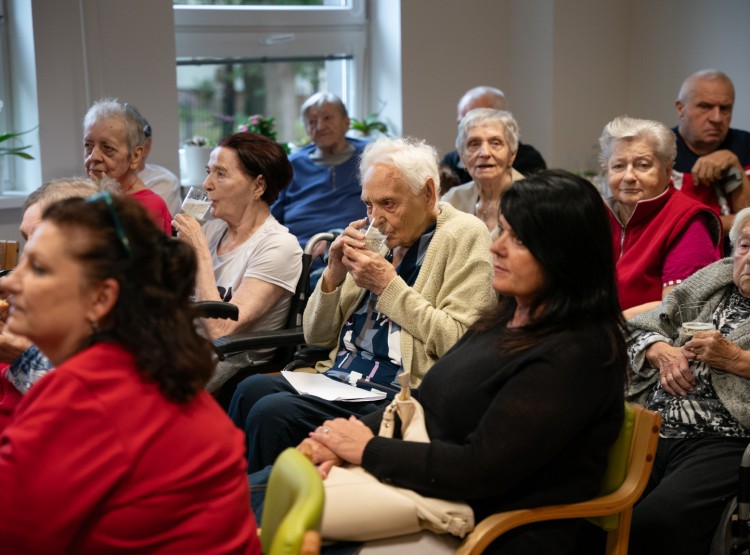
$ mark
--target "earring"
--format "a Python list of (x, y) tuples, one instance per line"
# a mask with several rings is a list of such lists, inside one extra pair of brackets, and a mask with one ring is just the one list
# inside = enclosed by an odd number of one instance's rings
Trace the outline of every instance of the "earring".
[(90, 324), (92, 329), (92, 333), (95, 334), (99, 332), (99, 328), (97, 320), (92, 319), (92, 320), (89, 321)]

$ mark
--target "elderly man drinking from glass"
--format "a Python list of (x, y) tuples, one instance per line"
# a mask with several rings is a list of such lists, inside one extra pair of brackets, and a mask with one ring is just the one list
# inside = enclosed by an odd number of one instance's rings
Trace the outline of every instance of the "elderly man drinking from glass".
[[(306, 342), (331, 349), (329, 358), (317, 364), (315, 371), (347, 381), (353, 371), (375, 386), (393, 386), (398, 371), (409, 371), (415, 388), (430, 367), (456, 343), (482, 310), (495, 305), (497, 298), (491, 286), (492, 270), (488, 229), (478, 220), (436, 200), (439, 185), (437, 152), (427, 144), (406, 139), (382, 138), (367, 146), (361, 160), (362, 196), (370, 220), (386, 235), (385, 246), (391, 251), (387, 256), (365, 249), (364, 219), (353, 221), (331, 247), (327, 266), (306, 308), (303, 322)], [(229, 412), (235, 423), (246, 430), (250, 473), (265, 467), (286, 447), (298, 445), (313, 429), (329, 418), (365, 415), (386, 405), (390, 401), (360, 402), (327, 401), (312, 395), (299, 395), (283, 376), (251, 375), (237, 387)]]

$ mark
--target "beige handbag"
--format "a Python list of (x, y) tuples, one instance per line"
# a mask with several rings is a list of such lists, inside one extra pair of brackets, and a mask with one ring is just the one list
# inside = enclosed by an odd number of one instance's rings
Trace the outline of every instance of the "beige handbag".
[[(367, 541), (392, 537), (428, 530), (440, 534), (448, 533), (462, 538), (474, 528), (474, 517), (472, 509), (467, 504), (422, 496), (414, 491), (385, 484), (359, 466), (332, 467), (324, 483), (325, 491), (325, 504), (321, 531), (324, 539), (343, 541)], [(392, 438), (397, 414), (401, 421), (401, 435), (404, 440), (428, 443), (429, 439), (426, 429), (423, 408), (410, 394), (408, 372), (398, 376), (402, 389), (385, 411), (378, 434), (383, 437)]]

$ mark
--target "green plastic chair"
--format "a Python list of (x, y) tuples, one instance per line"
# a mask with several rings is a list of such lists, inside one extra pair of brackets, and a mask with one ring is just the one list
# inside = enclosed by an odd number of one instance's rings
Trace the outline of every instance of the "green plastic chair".
[(320, 552), (320, 528), (324, 504), (324, 490), (322, 481), (314, 466), (307, 457), (294, 448), (287, 448), (278, 457), (273, 466), (267, 487), (261, 525), (260, 538), (263, 554), (270, 555), (314, 554)]
[(482, 520), (464, 540), (457, 551), (457, 555), (478, 555), (497, 538), (509, 530), (534, 522), (572, 518), (586, 518), (607, 531), (607, 543), (605, 553), (609, 555), (627, 555), (632, 509), (646, 487), (653, 466), (661, 420), (660, 415), (637, 405), (626, 403), (624, 419), (620, 434), (609, 451), (608, 466), (605, 474), (601, 495), (593, 499), (577, 503), (516, 510), (494, 514)]

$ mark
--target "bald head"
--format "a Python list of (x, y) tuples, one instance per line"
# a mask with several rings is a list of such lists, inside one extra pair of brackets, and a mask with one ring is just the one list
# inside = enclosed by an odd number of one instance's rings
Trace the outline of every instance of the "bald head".
[(464, 94), (457, 105), (457, 121), (460, 122), (463, 117), (471, 110), (478, 108), (489, 108), (507, 111), (509, 108), (509, 104), (503, 92), (499, 89), (486, 86), (480, 86), (471, 89)]
[(735, 93), (733, 83), (729, 76), (723, 72), (712, 69), (705, 69), (696, 72), (687, 77), (681, 87), (678, 96), (678, 100), (684, 103), (688, 101), (698, 87), (705, 82), (716, 82), (716, 84), (727, 89), (731, 96), (733, 102)]

